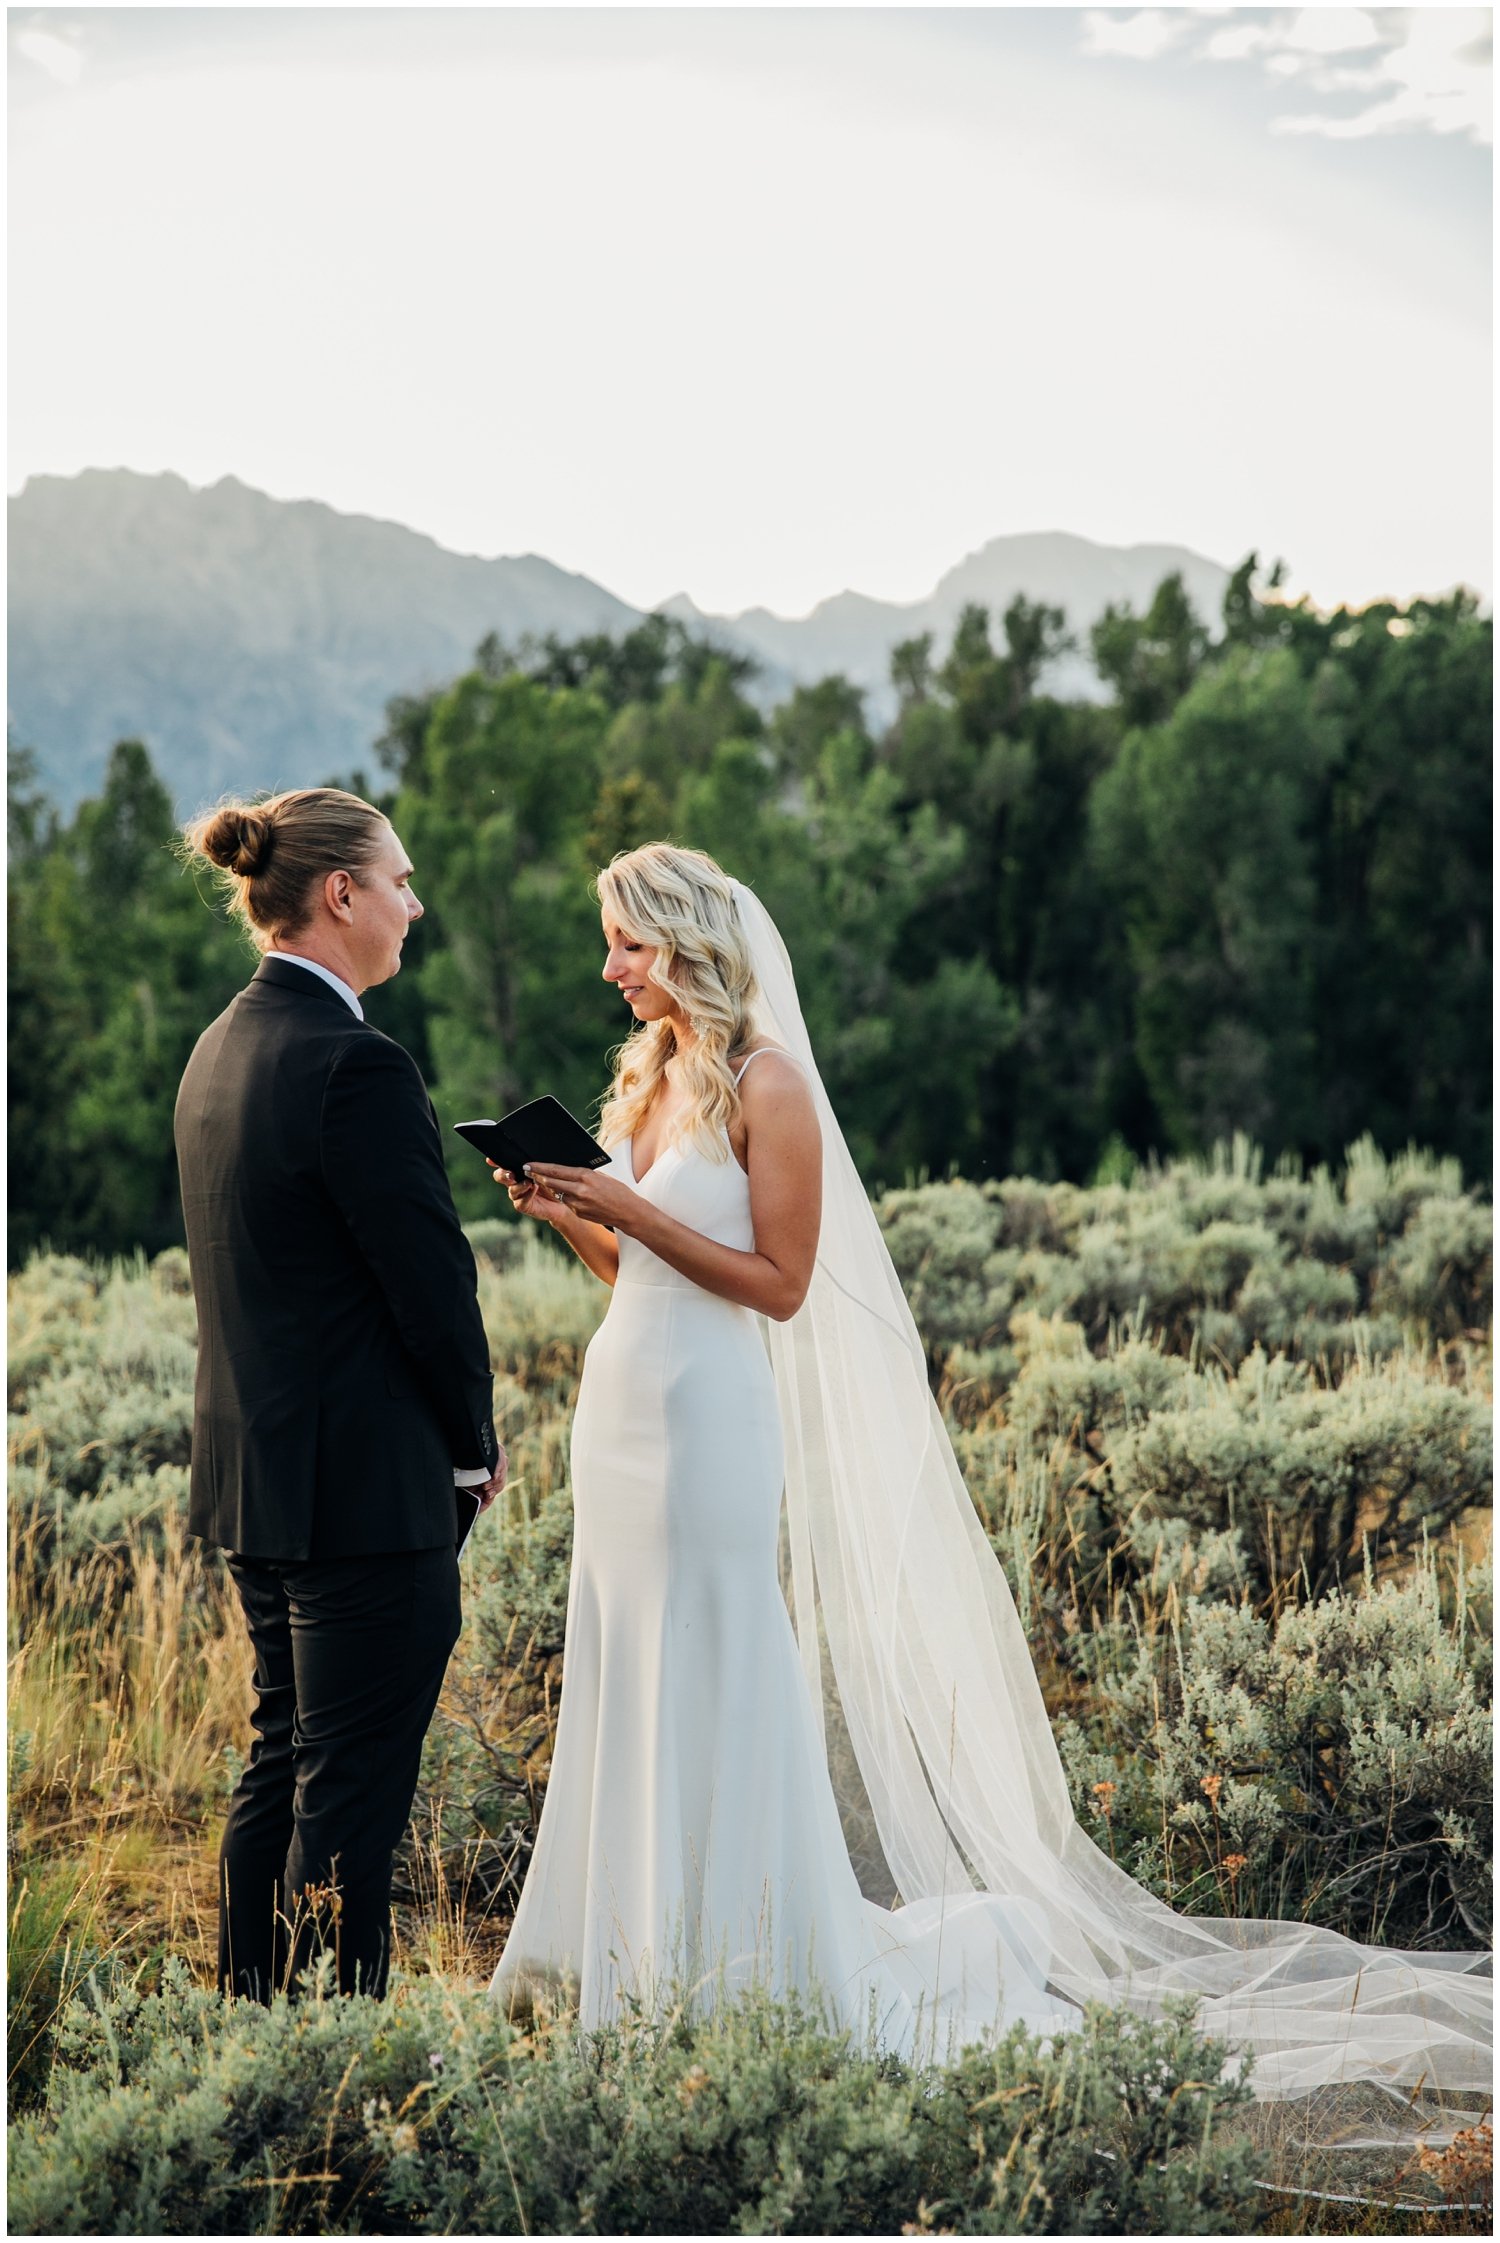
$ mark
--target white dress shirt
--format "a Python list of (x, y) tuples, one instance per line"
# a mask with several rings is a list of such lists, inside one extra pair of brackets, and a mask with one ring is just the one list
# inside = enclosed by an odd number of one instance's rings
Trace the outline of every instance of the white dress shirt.
[(317, 976), (339, 993), (358, 1019), (364, 1017), (359, 997), (352, 987), (320, 962), (293, 952), (277, 949), (265, 955), (294, 963)]
[[(358, 1019), (364, 1017), (358, 995), (352, 987), (320, 962), (293, 952), (278, 949), (265, 954), (298, 965), (323, 980), (340, 995)], [(460, 1486), (475, 1486), (487, 1483), (491, 1475), (488, 1467), (461, 1468), (453, 1467), (454, 1484)]]

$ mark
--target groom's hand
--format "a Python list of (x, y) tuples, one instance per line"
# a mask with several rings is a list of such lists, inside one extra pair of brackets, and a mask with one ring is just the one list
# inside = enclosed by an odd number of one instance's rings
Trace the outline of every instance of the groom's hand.
[(507, 1478), (508, 1466), (507, 1455), (502, 1445), (498, 1452), (498, 1461), (490, 1480), (478, 1488), (480, 1514), (489, 1508), (503, 1489)]

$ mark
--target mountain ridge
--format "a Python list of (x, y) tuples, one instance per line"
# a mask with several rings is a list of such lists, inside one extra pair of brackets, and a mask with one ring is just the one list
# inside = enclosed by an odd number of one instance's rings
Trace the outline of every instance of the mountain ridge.
[[(376, 516), (343, 513), (318, 499), (276, 500), (230, 474), (198, 487), (174, 471), (87, 468), (76, 476), (32, 476), (9, 501), (11, 737), (36, 751), (43, 783), (64, 808), (96, 788), (115, 740), (143, 736), (179, 807), (190, 810), (228, 790), (304, 784), (368, 767), (389, 699), (442, 685), (469, 665), (481, 639), (628, 631), (644, 613), (586, 576), (537, 555), (457, 555), (428, 534)], [(759, 606), (730, 617), (703, 611), (684, 591), (660, 609), (762, 666), (751, 692), (766, 707), (835, 670), (863, 690), (874, 723), (890, 714), (889, 653), (897, 641), (931, 629), (940, 653), (964, 604), (976, 599), (998, 615), (1017, 592), (1064, 607), (1078, 643), (1110, 598), (1143, 607), (1163, 574), (1180, 567), (1199, 614), (1214, 622), (1228, 570), (1182, 547), (1153, 543), (1120, 549), (1057, 530), (999, 536), (955, 563), (921, 601), (885, 603), (848, 586), (796, 619)], [(1099, 680), (1078, 652), (1057, 662), (1044, 683), (1054, 692), (1098, 697)]]

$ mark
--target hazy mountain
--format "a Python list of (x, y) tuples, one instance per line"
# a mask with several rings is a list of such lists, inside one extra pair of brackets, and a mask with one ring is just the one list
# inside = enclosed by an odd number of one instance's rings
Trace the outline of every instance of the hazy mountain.
[(1056, 532), (998, 537), (951, 569), (927, 598), (912, 604), (883, 603), (848, 590), (819, 604), (805, 619), (787, 620), (759, 607), (728, 618), (704, 616), (684, 594), (664, 604), (684, 623), (743, 647), (807, 683), (837, 671), (868, 691), (870, 712), (878, 719), (894, 707), (888, 681), (889, 649), (902, 641), (930, 631), (938, 654), (945, 650), (964, 605), (983, 604), (997, 621), (1017, 594), (1062, 608), (1081, 650), (1059, 660), (1044, 678), (1046, 689), (1063, 697), (1099, 695), (1100, 684), (1087, 657), (1087, 628), (1113, 602), (1144, 610), (1163, 577), (1177, 570), (1199, 615), (1217, 629), (1228, 569), (1178, 546), (1105, 547), (1077, 536)]
[(177, 476), (91, 470), (73, 478), (33, 477), (9, 504), (9, 691), (12, 740), (36, 749), (54, 798), (69, 802), (95, 788), (114, 741), (141, 735), (181, 804), (198, 805), (226, 790), (313, 782), (363, 766), (374, 776), (371, 749), (391, 695), (445, 682), (467, 666), (487, 631), (514, 643), (524, 632), (626, 630), (639, 614), (601, 588), (538, 557), (487, 560), (454, 555), (415, 531), (308, 502), (281, 503), (230, 478), (199, 491)]
[[(197, 490), (177, 476), (92, 469), (73, 478), (35, 477), (9, 502), (10, 718), (13, 742), (36, 749), (49, 792), (64, 806), (95, 789), (115, 740), (142, 736), (183, 810), (230, 790), (305, 783), (374, 767), (371, 751), (389, 697), (445, 682), (467, 666), (488, 631), (514, 645), (524, 633), (626, 631), (641, 614), (597, 585), (535, 556), (491, 560), (456, 555), (403, 526), (339, 513), (319, 502), (279, 502), (230, 478)], [(703, 616), (685, 595), (666, 606), (699, 633), (753, 655), (763, 667), (754, 691), (765, 704), (837, 670), (868, 691), (876, 722), (890, 709), (887, 662), (893, 644), (930, 629), (940, 653), (965, 602), (980, 601), (998, 616), (1016, 593), (1062, 606), (1079, 638), (1111, 599), (1143, 608), (1163, 575), (1180, 568), (1201, 615), (1216, 622), (1226, 570), (1178, 547), (1107, 548), (1064, 534), (1000, 537), (950, 571), (926, 600), (903, 606), (844, 592), (795, 621), (755, 608), (733, 618)], [(1099, 691), (1088, 662), (1077, 655), (1058, 664), (1047, 684), (1061, 694)]]

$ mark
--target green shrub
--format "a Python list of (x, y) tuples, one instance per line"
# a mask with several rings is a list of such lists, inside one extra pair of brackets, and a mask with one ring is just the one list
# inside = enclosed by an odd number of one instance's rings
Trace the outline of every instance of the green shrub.
[(1492, 1314), (1492, 1212), (1466, 1196), (1428, 1199), (1415, 1209), (1404, 1231), (1394, 1243), (1375, 1285), (1375, 1298), (1398, 1315), (1444, 1339), (1462, 1333), (1481, 1338)]
[(22, 1407), (30, 1385), (53, 1368), (60, 1357), (76, 1344), (78, 1333), (92, 1323), (97, 1313), (100, 1269), (75, 1256), (39, 1252), (9, 1282), (8, 1407), (13, 1413)]
[(1427, 1562), (1408, 1581), (1333, 1593), (1314, 1604), (1287, 1608), (1274, 1624), (1249, 1606), (1184, 1597), (1179, 1622), (1150, 1637), (1124, 1622), (1101, 1624), (1077, 1640), (1074, 1657), (1090, 1685), (1088, 1717), (1059, 1722), (1059, 1742), (1079, 1819), (1133, 1875), (1190, 1913), (1308, 1919), (1360, 1939), (1413, 1948), (1466, 1947), (1488, 1943), (1492, 1724), (1471, 1655), (1478, 1635), (1465, 1597), (1450, 1624), (1441, 1615), (1435, 1568)]
[(711, 2014), (580, 2035), (564, 2021), (518, 2030), (481, 1997), (425, 1980), (401, 1985), (383, 2002), (313, 1998), (267, 2010), (222, 2004), (169, 1963), (160, 1994), (93, 1995), (69, 2012), (46, 2115), (15, 2130), (9, 2176), (12, 2226), (35, 2233), (896, 2234), (913, 2222), (961, 2233), (1237, 2233), (1248, 2225), (1257, 2157), (1242, 2144), (1221, 2146), (1215, 2131), (1249, 2099), (1245, 2085), (1220, 2079), (1227, 2051), (1192, 2034), (1183, 2007), (1162, 2024), (1101, 2010), (1049, 2049), (1018, 2029), (994, 2049), (932, 2074), (857, 2052), (806, 2004), (752, 1993)]
[[(540, 1396), (571, 1403), (581, 1371), (583, 1354), (609, 1303), (609, 1292), (569, 1253), (565, 1256), (529, 1226), (517, 1249), (501, 1262), (488, 1250), (481, 1252), (479, 1296), (495, 1369), (535, 1403)], [(482, 1236), (488, 1226), (476, 1226)]]
[(1116, 1333), (1095, 1353), (1077, 1323), (1020, 1311), (1011, 1321), (1018, 1367), (1004, 1405), (951, 1424), (956, 1453), (981, 1517), (1003, 1555), (1010, 1550), (1017, 1480), (1047, 1493), (1036, 1509), (1035, 1552), (1053, 1587), (1065, 1578), (1074, 1620), (1109, 1612), (1112, 1597), (1146, 1579), (1191, 1590), (1316, 1595), (1333, 1582), (1358, 1578), (1367, 1541), (1382, 1561), (1411, 1553), (1423, 1535), (1491, 1503), (1492, 1437), (1487, 1401), (1434, 1375), (1431, 1361), (1402, 1353), (1379, 1363), (1357, 1361), (1336, 1386), (1322, 1385), (1307, 1362), (1253, 1349), (1233, 1375), (1169, 1353), (1162, 1338)]
[(1007, 1417), (1020, 1440), (1035, 1450), (1062, 1440), (1089, 1452), (1092, 1437), (1129, 1429), (1179, 1402), (1192, 1378), (1187, 1362), (1166, 1352), (1159, 1338), (1139, 1338), (1128, 1334), (1100, 1355), (1088, 1350), (1081, 1326), (1025, 1314), (1013, 1320), (1022, 1351), (1021, 1366), (1008, 1401)]
[(1019, 1253), (1000, 1254), (1005, 1212), (996, 1186), (979, 1186), (957, 1180), (886, 1194), (877, 1207), (883, 1232), (918, 1327), (935, 1363), (960, 1343), (977, 1351), (1001, 1332), (1015, 1300)]
[(995, 2054), (971, 2052), (944, 2084), (969, 2143), (972, 2167), (957, 2179), (948, 2202), (931, 2208), (956, 2234), (1179, 2235), (1246, 2232), (1259, 2221), (1254, 2191), (1261, 2158), (1247, 2143), (1213, 2139), (1213, 2128), (1248, 2099), (1248, 2088), (1213, 2087), (1224, 2057), (1221, 2045), (1201, 2043), (1192, 2029), (1190, 2000), (1171, 2005), (1169, 2018), (1149, 2028), (1126, 2012), (1102, 2007), (1092, 2010), (1087, 2042), (1070, 2035), (1043, 2053), (1017, 2035)]
[(525, 1251), (529, 1228), (513, 1217), (496, 1216), (464, 1224), (465, 1234), (479, 1262), (503, 1271), (520, 1261)]
[(1332, 1390), (1314, 1385), (1308, 1367), (1255, 1350), (1232, 1380), (1212, 1370), (1185, 1381), (1179, 1403), (1107, 1437), (1110, 1503), (1117, 1515), (1176, 1516), (1199, 1530), (1238, 1531), (1251, 1555), (1254, 1585), (1260, 1593), (1301, 1577), (1310, 1596), (1361, 1570), (1363, 1537), (1378, 1541), (1382, 1555), (1409, 1551), (1428, 1530), (1492, 1499), (1492, 1434), (1488, 1410), (1477, 1396), (1435, 1382), (1419, 1364), (1402, 1357), (1347, 1377)]
[(936, 1372), (946, 1371), (957, 1414), (969, 1417), (1007, 1391), (1019, 1364), (1009, 1345), (1019, 1315), (1062, 1318), (1079, 1326), (1090, 1349), (1107, 1347), (1111, 1328), (1125, 1324), (1183, 1356), (1212, 1357), (1231, 1371), (1257, 1346), (1321, 1364), (1330, 1378), (1350, 1363), (1391, 1355), (1407, 1335), (1425, 1344), (1482, 1335), (1492, 1315), (1491, 1210), (1463, 1186), (1458, 1166), (1414, 1150), (1387, 1160), (1367, 1137), (1349, 1147), (1341, 1180), (1321, 1166), (1305, 1178), (1292, 1158), (1263, 1180), (1259, 1150), (1241, 1137), (1206, 1158), (1143, 1163), (1125, 1180), (1084, 1188), (1017, 1177), (978, 1185), (955, 1180), (886, 1194), (876, 1209)]
[(192, 1417), (196, 1327), (191, 1297), (182, 1293), (171, 1265), (160, 1274), (141, 1259), (92, 1268), (69, 1257), (40, 1256), (11, 1285), (10, 1441), (21, 1463), (46, 1463), (54, 1483), (70, 1498), (91, 1496), (104, 1486), (127, 1483), (162, 1466), (184, 1467), (188, 1464)]
[(560, 1478), (529, 1504), (513, 1498), (502, 1525), (488, 1538), (489, 1570), (471, 1580), (467, 1609), (483, 1651), (497, 1661), (520, 1639), (544, 1659), (562, 1652), (573, 1534), (572, 1489)]

